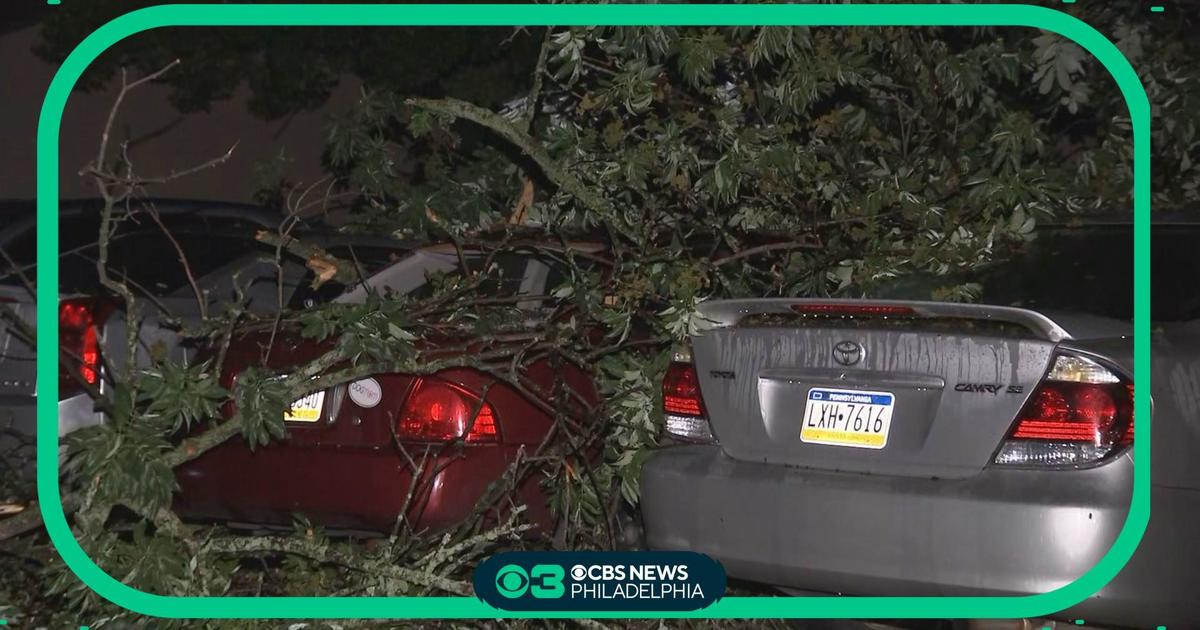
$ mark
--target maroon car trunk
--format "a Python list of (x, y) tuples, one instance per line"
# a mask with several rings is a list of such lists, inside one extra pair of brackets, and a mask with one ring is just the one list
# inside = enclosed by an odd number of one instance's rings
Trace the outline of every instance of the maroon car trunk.
[[(312, 422), (287, 422), (287, 436), (252, 450), (243, 439), (233, 438), (177, 469), (178, 493), (175, 506), (185, 517), (268, 525), (290, 526), (300, 514), (328, 528), (386, 533), (393, 530), (402, 511), (413, 530), (449, 528), (472, 514), (492, 483), (500, 479), (521, 451), (531, 455), (546, 437), (554, 420), (513, 387), (475, 369), (453, 368), (428, 376), (384, 374), (371, 377), (379, 386), (379, 398), (367, 407), (346, 393), (346, 384), (326, 390), (321, 416)], [(397, 423), (420, 386), (433, 384), (480, 396), (484, 391), (496, 426), (494, 439), (461, 442), (399, 439), (396, 434)], [(267, 346), (265, 336), (245, 338), (229, 350), (222, 385), (232, 388), (236, 375), (256, 364), (278, 371), (308, 363), (323, 353), (328, 345), (288, 338), (276, 339), (270, 358), (263, 362), (260, 348)], [(540, 475), (533, 474), (520, 481), (516, 501), (526, 503), (530, 520), (547, 530), (553, 522), (539, 483)], [(590, 375), (573, 367), (562, 371), (566, 384), (590, 402), (597, 399)], [(526, 373), (533, 382), (548, 391), (557, 373), (545, 361), (533, 364)], [(232, 402), (224, 416), (232, 417)]]

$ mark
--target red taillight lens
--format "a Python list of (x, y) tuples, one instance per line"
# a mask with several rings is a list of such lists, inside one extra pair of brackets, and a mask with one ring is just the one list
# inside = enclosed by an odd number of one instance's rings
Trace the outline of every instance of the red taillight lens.
[(398, 428), (398, 438), (405, 440), (442, 442), (461, 438), (468, 442), (495, 442), (498, 438), (498, 428), (494, 410), (486, 401), (480, 403), (479, 397), (458, 386), (436, 379), (420, 379), (408, 399), (400, 416)]
[(799, 303), (791, 306), (792, 310), (798, 314), (809, 315), (843, 316), (860, 317), (915, 316), (916, 312), (911, 307), (895, 305), (877, 304), (816, 303)]
[(1105, 458), (1119, 447), (1131, 444), (1133, 439), (1133, 384), (1092, 359), (1061, 355), (1056, 358), (1056, 366), (1034, 392), (1022, 410), (1009, 436), (996, 457), (996, 462), (1004, 464), (1066, 465), (1086, 464)]
[[(1132, 445), (1134, 438), (1134, 418), (1131, 411), (1126, 431), (1120, 442), (1123, 445)], [(1132, 384), (1127, 384), (1128, 403), (1132, 410), (1134, 403), (1134, 388)]]
[(1099, 445), (1110, 439), (1112, 429), (1118, 418), (1118, 409), (1110, 385), (1067, 383), (1048, 383), (1040, 386), (1017, 425), (1012, 435), (1013, 439), (1038, 439), (1093, 443)]
[(664, 411), (668, 414), (696, 417), (704, 416), (703, 404), (700, 392), (697, 374), (692, 364), (679, 362), (672, 362), (668, 368), (663, 380), (663, 391)]
[(698, 376), (694, 366), (690, 362), (674, 361), (668, 366), (663, 382), (663, 402), (666, 432), (672, 437), (694, 442), (713, 442), (714, 438), (707, 417), (700, 389)]
[(81, 390), (77, 377), (89, 385), (98, 385), (100, 377), (100, 350), (97, 327), (101, 325), (111, 311), (111, 307), (99, 305), (93, 300), (63, 300), (60, 305), (59, 338), (60, 348), (64, 356), (60, 360), (60, 398)]

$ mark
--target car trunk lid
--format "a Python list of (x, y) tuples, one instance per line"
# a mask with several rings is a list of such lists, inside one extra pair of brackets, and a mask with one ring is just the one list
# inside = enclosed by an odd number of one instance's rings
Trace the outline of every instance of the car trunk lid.
[(701, 305), (692, 346), (700, 386), (713, 431), (725, 452), (735, 459), (880, 475), (964, 477), (977, 473), (990, 462), (1023, 405), (1047, 369), (1058, 341), (1069, 337), (1056, 323), (1035, 312), (1005, 307), (917, 302), (775, 299), (713, 302)]

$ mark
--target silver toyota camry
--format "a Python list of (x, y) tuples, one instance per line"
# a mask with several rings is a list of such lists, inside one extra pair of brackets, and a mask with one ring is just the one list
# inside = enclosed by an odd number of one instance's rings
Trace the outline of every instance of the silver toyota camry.
[(1132, 226), (1126, 221), (1095, 221), (1082, 226), (1043, 226), (1025, 249), (971, 278), (982, 292), (977, 304), (931, 301), (944, 278), (910, 278), (859, 299), (759, 299), (704, 302), (689, 346), (678, 351), (663, 384), (666, 445), (649, 458), (642, 471), (643, 519), (650, 548), (703, 551), (722, 562), (731, 576), (777, 586), (793, 592), (883, 596), (1026, 595), (1065, 586), (1092, 568), (1109, 549), (1127, 520), (1132, 490), (1135, 395), (1151, 394), (1154, 407), (1152, 519), (1134, 559), (1110, 585), (1063, 615), (1112, 624), (1200, 626), (1200, 377), (1200, 223), (1157, 221), (1152, 230), (1152, 392), (1137, 388), (1132, 366)]

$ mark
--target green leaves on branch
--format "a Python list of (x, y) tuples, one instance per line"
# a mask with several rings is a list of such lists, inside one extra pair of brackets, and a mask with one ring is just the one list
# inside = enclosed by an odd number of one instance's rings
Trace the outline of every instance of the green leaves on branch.
[(136, 420), (122, 423), (113, 422), (87, 427), (69, 434), (66, 438), (69, 456), (65, 471), (81, 486), (95, 486), (95, 492), (91, 500), (94, 505), (124, 504), (147, 514), (169, 505), (176, 486), (173, 470), (164, 462), (163, 456), (171, 447), (159, 423)]
[(234, 387), (235, 416), (229, 421), (239, 424), (243, 436), (250, 448), (267, 445), (272, 439), (282, 439), (285, 434), (284, 413), (298, 397), (285, 379), (260, 368), (252, 367), (241, 372)]
[(208, 361), (191, 365), (175, 362), (164, 362), (140, 373), (140, 395), (145, 407), (140, 417), (144, 420), (161, 422), (172, 431), (190, 427), (194, 424), (218, 417), (220, 406), (228, 397), (229, 392), (219, 384)]

